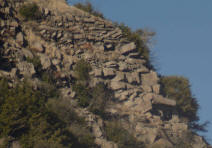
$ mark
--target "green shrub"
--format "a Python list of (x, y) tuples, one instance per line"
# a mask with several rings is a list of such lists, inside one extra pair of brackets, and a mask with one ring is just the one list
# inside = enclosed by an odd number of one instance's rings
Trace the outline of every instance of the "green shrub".
[(14, 65), (14, 64), (12, 61), (11, 63), (9, 59), (4, 57), (0, 57), (0, 68), (1, 70), (10, 71)]
[(78, 103), (81, 107), (85, 107), (89, 106), (90, 102), (92, 98), (92, 96), (90, 92), (90, 89), (87, 87), (81, 84), (76, 84), (73, 86), (73, 90), (76, 92), (77, 96)]
[[(14, 61), (13, 62), (11, 57), (9, 57), (5, 56), (4, 54), (5, 50), (4, 50), (2, 46), (1, 48), (1, 39), (0, 41), (0, 68), (1, 70), (10, 71), (12, 68), (13, 67), (15, 66)], [(3, 45), (3, 42), (2, 43)]]
[(111, 122), (106, 122), (105, 132), (106, 134), (107, 139), (116, 143), (117, 143), (120, 148), (144, 148), (144, 144), (140, 142), (139, 142), (135, 139), (133, 135), (131, 135), (128, 131), (124, 129), (120, 123), (116, 121), (109, 121)]
[(60, 98), (61, 99), (52, 99), (48, 100), (47, 107), (49, 111), (50, 109), (50, 111), (55, 113), (58, 117), (61, 120), (67, 124), (71, 124), (76, 123), (81, 125), (85, 123), (85, 122), (84, 118), (79, 117), (76, 113), (72, 108), (70, 103), (68, 99), (64, 99)]
[(183, 77), (177, 76), (164, 76), (160, 78), (161, 90), (161, 94), (168, 98), (173, 99), (176, 101), (176, 109), (180, 117), (186, 119), (188, 122), (189, 128), (193, 130), (194, 131), (200, 131), (205, 132), (207, 131), (206, 128), (209, 123), (210, 122), (199, 123), (199, 118), (197, 112), (198, 114), (199, 105), (196, 99), (192, 95), (190, 88), (189, 80)]
[(32, 148), (40, 141), (42, 141), (44, 140), (49, 142), (45, 144), (50, 144), (52, 143), (63, 146), (63, 148), (67, 147), (71, 147), (71, 145), (75, 142), (75, 138), (66, 128), (64, 123), (55, 116), (55, 114), (49, 113), (46, 115), (47, 116), (34, 118), (34, 120), (31, 120), (31, 127), (29, 131), (20, 138), (20, 140), (19, 140), (23, 147)]
[(91, 3), (87, 1), (88, 2), (82, 3), (78, 3), (74, 5), (76, 7), (80, 9), (93, 15), (97, 17), (104, 18), (103, 14), (100, 12), (94, 9)]
[(41, 18), (41, 13), (39, 9), (39, 8), (36, 3), (31, 3), (27, 4), (24, 4), (19, 10), (20, 15), (22, 16), (27, 20), (36, 20)]
[(88, 109), (92, 112), (97, 115), (99, 115), (104, 118), (105, 112), (106, 107), (108, 103), (112, 98), (112, 92), (108, 89), (106, 85), (102, 83), (100, 83), (95, 86), (96, 87), (91, 87), (91, 88), (81, 84), (77, 84), (73, 85), (73, 89), (76, 93), (77, 95), (76, 97), (78, 101), (78, 104), (82, 107), (88, 107)]
[(91, 93), (92, 97), (92, 99), (90, 103), (89, 110), (95, 114), (100, 115), (102, 117), (104, 117), (105, 110), (108, 102), (112, 99), (112, 94), (111, 89), (110, 91), (104, 83), (100, 83), (98, 84), (93, 88), (92, 89)]
[(42, 81), (52, 85), (56, 85), (55, 84), (57, 80), (57, 79), (54, 74), (54, 71), (50, 69), (46, 69), (48, 70), (43, 70), (39, 73), (39, 77)]
[(94, 141), (95, 139), (91, 132), (91, 130), (84, 124), (77, 124), (76, 123), (72, 124), (69, 128), (70, 132), (74, 134), (72, 135), (75, 135), (75, 138), (76, 136), (78, 141), (81, 145), (81, 147), (78, 146), (77, 148), (84, 148), (87, 147), (85, 148), (89, 147), (94, 148), (98, 147), (96, 146)]
[(68, 131), (69, 131), (76, 137), (75, 141), (76, 141), (73, 145), (73, 147), (81, 148), (88, 147), (88, 148), (90, 147), (94, 148), (95, 146), (94, 138), (91, 132), (87, 126), (84, 118), (78, 116), (74, 110), (72, 108), (70, 103), (68, 99), (61, 99), (63, 98), (59, 99), (49, 100), (47, 104), (47, 109), (48, 107), (49, 111), (53, 112), (57, 115), (59, 119), (66, 123), (68, 126)]
[(29, 120), (30, 117), (37, 114), (36, 110), (38, 109), (38, 108), (42, 110), (43, 108), (42, 104), (44, 104), (46, 100), (46, 98), (42, 97), (40, 93), (38, 92), (34, 92), (34, 91), (31, 87), (26, 84), (19, 85), (16, 89), (9, 89), (7, 82), (5, 80), (1, 80), (1, 87), (0, 89), (2, 93), (1, 94), (1, 105), (0, 120), (1, 118), (0, 124), (1, 134), (5, 135), (6, 136), (8, 135), (15, 136), (15, 137), (22, 134), (21, 133), (29, 128), (29, 125), (26, 124)]
[(76, 64), (74, 68), (75, 78), (76, 76), (76, 81), (74, 82), (73, 89), (76, 92), (77, 96), (78, 103), (81, 107), (85, 107), (89, 106), (90, 102), (92, 98), (92, 96), (90, 90), (90, 89), (87, 85), (90, 79), (89, 74), (90, 70), (91, 72), (91, 68), (90, 64), (83, 59), (80, 59)]
[(81, 81), (79, 80), (84, 81), (88, 81), (89, 79), (89, 73), (92, 69), (90, 64), (83, 59), (82, 59), (78, 61), (75, 66), (74, 71), (76, 75), (77, 79), (77, 80)]
[(190, 85), (188, 79), (178, 76), (163, 76), (165, 77), (161, 77), (160, 81), (161, 85), (161, 92), (165, 97), (176, 100), (177, 106), (177, 110), (180, 116), (182, 117), (186, 117), (189, 121), (189, 122), (198, 121), (199, 119), (197, 115), (197, 113), (199, 106), (197, 101), (196, 98), (193, 97), (190, 89)]
[(34, 90), (32, 86), (26, 82), (20, 83), (14, 88), (10, 88), (6, 79), (1, 79), (0, 82), (0, 132), (0, 137), (12, 137), (20, 141), (22, 147), (28, 148), (32, 148), (40, 141), (48, 141), (47, 145), (53, 143), (60, 145), (64, 147), (71, 147), (72, 144), (78, 145), (79, 144), (75, 137), (67, 129), (67, 123), (60, 119), (57, 114), (50, 110), (45, 105), (50, 96), (52, 98), (51, 94), (45, 94), (49, 91)]
[(53, 141), (50, 142), (46, 140), (39, 140), (41, 141), (37, 141), (34, 146), (34, 148), (64, 148), (64, 146)]
[(90, 79), (89, 76), (89, 72), (91, 71), (91, 67), (89, 63), (82, 59), (83, 60), (78, 61), (75, 66), (74, 71), (76, 75), (76, 79), (77, 78), (73, 85), (73, 89), (76, 93), (76, 99), (78, 100), (78, 104), (82, 107), (89, 107), (89, 110), (94, 113), (101, 116), (104, 116), (105, 109), (107, 102), (111, 99), (112, 95), (111, 91), (109, 90), (105, 84), (101, 83), (97, 84), (95, 87), (89, 87), (88, 84)]
[(173, 148), (192, 148), (192, 147), (191, 143), (187, 143), (182, 141), (178, 141), (180, 142), (176, 144)]

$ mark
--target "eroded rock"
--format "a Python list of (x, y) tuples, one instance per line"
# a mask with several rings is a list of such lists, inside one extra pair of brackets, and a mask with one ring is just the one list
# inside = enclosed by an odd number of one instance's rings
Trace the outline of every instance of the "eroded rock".
[(22, 46), (24, 45), (24, 36), (22, 32), (19, 32), (16, 37), (16, 41)]
[(135, 52), (136, 51), (136, 47), (135, 43), (132, 42), (132, 43), (127, 44), (122, 46), (120, 50), (121, 54), (125, 54), (123, 55), (128, 54), (132, 52)]
[(114, 77), (116, 74), (114, 69), (108, 68), (104, 68), (103, 71), (104, 77)]
[(46, 69), (50, 67), (51, 65), (51, 61), (49, 57), (47, 55), (43, 54), (39, 54), (40, 59), (41, 63), (43, 69)]
[(34, 68), (34, 65), (32, 63), (28, 63), (24, 61), (25, 62), (19, 62), (17, 65), (18, 70), (19, 68), (20, 74), (24, 74), (22, 75), (30, 77), (37, 72), (35, 70)]
[(39, 42), (33, 42), (31, 45), (31, 49), (32, 49), (38, 52), (43, 53), (44, 51), (44, 46)]
[(126, 83), (122, 82), (120, 82), (112, 81), (111, 84), (111, 88), (114, 90), (126, 89)]

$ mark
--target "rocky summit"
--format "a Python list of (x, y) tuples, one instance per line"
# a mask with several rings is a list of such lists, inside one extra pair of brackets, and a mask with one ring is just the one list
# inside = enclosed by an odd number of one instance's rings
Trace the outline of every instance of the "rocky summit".
[[(83, 120), (83, 125), (79, 127), (71, 121), (63, 123), (72, 135), (72, 146), (66, 146), (67, 142), (59, 141), (60, 145), (53, 144), (50, 146), (46, 146), (47, 141), (42, 143), (38, 146), (34, 146), (39, 140), (48, 141), (56, 132), (52, 133), (47, 136), (43, 136), (49, 130), (41, 132), (39, 136), (33, 144), (27, 144), (40, 129), (36, 128), (33, 134), (29, 134), (33, 122), (23, 130), (17, 134), (13, 134), (16, 130), (1, 136), (0, 144), (4, 146), (5, 141), (9, 141), (7, 147), (14, 148), (37, 147), (88, 147), (111, 148), (137, 147), (150, 148), (208, 148), (210, 147), (204, 138), (193, 132), (189, 127), (188, 120), (180, 118), (176, 110), (176, 101), (170, 98), (164, 97), (160, 92), (160, 88), (159, 77), (156, 71), (148, 66), (148, 62), (138, 51), (135, 43), (124, 38), (122, 30), (118, 26), (111, 22), (83, 11), (73, 6), (68, 5), (66, 0), (0, 0), (0, 48), (1, 52), (0, 69), (0, 78), (8, 79), (8, 85), (10, 89), (14, 88), (20, 83), (29, 83), (29, 87), (33, 86), (33, 91), (41, 91), (43, 85), (52, 85), (60, 93), (57, 97), (60, 101), (52, 105), (57, 107), (61, 102), (65, 102), (66, 108), (72, 110), (79, 118)], [(91, 140), (95, 144), (80, 146), (73, 141), (80, 143), (80, 137), (88, 131)], [(27, 5), (31, 5), (38, 9), (35, 15), (24, 16), (25, 11), (21, 13), (23, 6), (27, 7)], [(52, 111), (59, 116), (65, 106), (60, 109)], [(19, 122), (20, 118), (15, 118), (9, 122)], [(4, 129), (3, 127), (0, 132), (5, 133)], [(86, 128), (85, 132), (79, 131)], [(1, 127), (4, 121), (0, 121)], [(11, 127), (16, 128), (18, 124)], [(68, 114), (68, 111), (61, 114)], [(30, 13), (34, 10), (30, 8)], [(102, 93), (100, 88), (104, 88)], [(29, 136), (22, 137), (28, 134)]]

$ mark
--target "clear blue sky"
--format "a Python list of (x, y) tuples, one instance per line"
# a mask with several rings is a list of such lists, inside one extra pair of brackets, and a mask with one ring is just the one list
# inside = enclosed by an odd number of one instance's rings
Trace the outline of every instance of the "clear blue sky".
[[(163, 75), (182, 75), (190, 79), (193, 94), (197, 99), (201, 107), (199, 111), (199, 115), (202, 122), (209, 120), (212, 124), (212, 100), (211, 96), (212, 88), (212, 15), (212, 0), (146, 0), (90, 0), (96, 8), (105, 14), (105, 17), (113, 21), (123, 22), (133, 29), (144, 28), (149, 28), (153, 30), (157, 33), (155, 39), (157, 42), (152, 50), (156, 60), (156, 67), (159, 67), (158, 72)], [(203, 133), (207, 138), (212, 145), (212, 125), (208, 127), (209, 133)], [(70, 3), (81, 2), (84, 0), (70, 0), (72, 2)]]

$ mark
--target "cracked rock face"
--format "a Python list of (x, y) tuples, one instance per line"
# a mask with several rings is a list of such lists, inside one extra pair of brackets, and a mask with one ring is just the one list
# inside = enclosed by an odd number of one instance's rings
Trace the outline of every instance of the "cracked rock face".
[[(0, 0), (0, 41), (4, 38), (4, 47), (0, 47), (8, 50), (17, 62), (14, 68), (8, 72), (0, 71), (0, 76), (6, 76), (14, 79), (18, 77), (22, 78), (27, 77), (33, 78), (36, 72), (35, 65), (26, 61), (27, 58), (39, 57), (43, 69), (51, 69), (55, 73), (50, 73), (60, 80), (58, 86), (62, 91), (63, 97), (72, 100), (77, 94), (71, 88), (71, 80), (75, 77), (73, 69), (75, 65), (80, 59), (84, 59), (91, 64), (92, 70), (90, 73), (90, 85), (92, 86), (102, 82), (108, 86), (114, 93), (114, 102), (105, 110), (112, 115), (120, 117), (124, 128), (135, 136), (139, 140), (147, 144), (151, 147), (159, 145), (165, 145), (170, 148), (173, 147), (172, 139), (181, 136), (182, 132), (188, 130), (188, 125), (180, 120), (178, 116), (174, 115), (165, 121), (163, 119), (168, 109), (175, 107), (176, 102), (160, 95), (160, 85), (158, 82), (159, 79), (157, 73), (146, 66), (146, 61), (139, 55), (134, 42), (130, 42), (122, 41), (122, 31), (109, 21), (93, 16), (78, 9), (72, 6), (68, 6), (63, 0), (32, 0), (39, 5), (44, 17), (40, 22), (33, 21), (30, 23), (25, 22), (19, 23), (15, 8), (17, 7), (9, 6), (5, 0)], [(85, 117), (86, 121), (91, 128), (97, 144), (103, 148), (118, 148), (117, 144), (106, 139), (104, 132), (104, 124), (101, 118), (85, 109), (75, 107), (76, 111), (80, 116)], [(201, 137), (196, 136), (195, 148), (202, 148), (206, 145)], [(15, 2), (16, 6), (24, 4), (20, 1)], [(26, 47), (22, 47), (26, 41), (29, 45)], [(1, 17), (1, 12), (5, 15), (3, 20)], [(161, 109), (154, 106), (163, 106)], [(16, 31), (18, 27), (19, 32)]]

